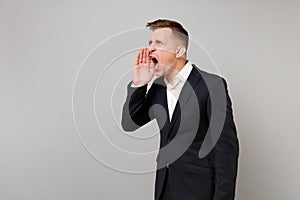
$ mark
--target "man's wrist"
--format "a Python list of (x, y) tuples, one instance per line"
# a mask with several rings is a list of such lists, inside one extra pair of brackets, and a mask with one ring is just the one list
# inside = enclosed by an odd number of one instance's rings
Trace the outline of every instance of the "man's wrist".
[(146, 82), (146, 84), (142, 84), (134, 83), (134, 81), (132, 81), (131, 86), (132, 87), (134, 88), (141, 87), (147, 84)]

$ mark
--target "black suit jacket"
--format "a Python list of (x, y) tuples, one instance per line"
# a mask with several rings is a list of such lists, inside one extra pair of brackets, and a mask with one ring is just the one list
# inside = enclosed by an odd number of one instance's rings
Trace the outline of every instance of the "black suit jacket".
[(193, 64), (193, 68), (187, 80), (182, 89), (171, 120), (169, 119), (166, 92), (166, 86), (162, 77), (156, 79), (147, 93), (147, 85), (137, 88), (130, 87), (130, 82), (127, 88), (127, 97), (123, 107), (122, 120), (122, 126), (125, 131), (134, 131), (155, 118), (160, 129), (160, 149), (157, 159), (157, 169), (155, 187), (155, 200), (158, 200), (162, 191), (166, 170), (168, 170), (168, 184), (171, 200), (233, 200), (235, 195), (235, 190), (239, 148), (235, 124), (234, 125), (230, 96), (229, 98), (226, 82), (223, 78), (200, 70)]

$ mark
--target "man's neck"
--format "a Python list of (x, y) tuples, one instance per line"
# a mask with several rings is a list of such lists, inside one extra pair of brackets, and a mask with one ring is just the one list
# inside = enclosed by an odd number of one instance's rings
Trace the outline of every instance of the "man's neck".
[(165, 75), (165, 78), (168, 83), (172, 83), (172, 82), (174, 78), (181, 70), (186, 64), (188, 62), (187, 60), (182, 58), (183, 59), (178, 60), (178, 62), (176, 62), (173, 68), (169, 70), (169, 73)]

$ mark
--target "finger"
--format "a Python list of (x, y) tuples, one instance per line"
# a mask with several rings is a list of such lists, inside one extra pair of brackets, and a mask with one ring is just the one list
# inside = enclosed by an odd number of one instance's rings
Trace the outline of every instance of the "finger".
[(142, 63), (143, 59), (143, 55), (144, 49), (141, 49), (140, 51), (139, 64)]
[(146, 63), (146, 58), (147, 54), (146, 56), (147, 52), (145, 48), (143, 50), (143, 63)]
[(145, 51), (147, 52), (146, 55), (146, 63), (149, 64), (150, 62), (150, 53), (148, 49)]
[(134, 65), (137, 66), (139, 64), (140, 54), (140, 50), (137, 54)]

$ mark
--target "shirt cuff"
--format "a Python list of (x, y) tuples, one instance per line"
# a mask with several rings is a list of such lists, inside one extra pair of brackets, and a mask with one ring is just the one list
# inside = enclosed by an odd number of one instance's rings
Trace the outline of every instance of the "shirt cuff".
[[(134, 84), (133, 81), (130, 86), (130, 87), (135, 88), (141, 87), (145, 85), (143, 85), (139, 86)], [(147, 84), (146, 83), (146, 85), (147, 85)]]

